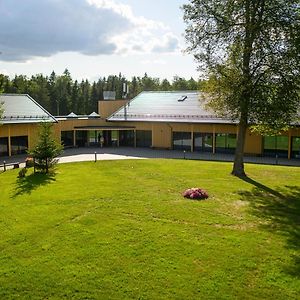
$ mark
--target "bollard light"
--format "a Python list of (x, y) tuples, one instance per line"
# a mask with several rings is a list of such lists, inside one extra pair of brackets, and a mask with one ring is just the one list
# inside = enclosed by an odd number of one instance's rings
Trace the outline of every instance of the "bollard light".
[(186, 159), (186, 150), (182, 151), (184, 152), (184, 159)]
[(96, 163), (97, 159), (97, 152), (96, 151), (94, 152), (95, 158), (94, 160)]

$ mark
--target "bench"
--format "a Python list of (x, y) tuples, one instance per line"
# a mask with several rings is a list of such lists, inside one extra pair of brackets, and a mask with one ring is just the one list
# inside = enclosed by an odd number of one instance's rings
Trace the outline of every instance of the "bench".
[(0, 165), (0, 168), (3, 168), (5, 173), (6, 170), (8, 168), (6, 167), (13, 166), (13, 169), (16, 169), (20, 167), (20, 163), (19, 162), (7, 163), (4, 161), (3, 160), (3, 164)]

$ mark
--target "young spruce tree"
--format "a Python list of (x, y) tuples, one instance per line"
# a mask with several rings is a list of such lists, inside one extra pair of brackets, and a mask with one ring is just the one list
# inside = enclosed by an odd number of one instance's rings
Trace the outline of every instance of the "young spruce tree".
[(36, 145), (33, 150), (30, 151), (29, 154), (32, 155), (35, 161), (35, 165), (36, 169), (40, 170), (45, 173), (48, 173), (51, 168), (57, 163), (56, 157), (62, 153), (63, 146), (54, 140), (52, 129), (53, 125), (50, 123), (40, 123), (40, 130), (38, 140)]

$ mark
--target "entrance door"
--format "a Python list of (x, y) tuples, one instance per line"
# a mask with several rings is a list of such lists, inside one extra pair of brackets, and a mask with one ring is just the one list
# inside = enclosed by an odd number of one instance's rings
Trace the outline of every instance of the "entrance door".
[(110, 131), (106, 130), (108, 131), (103, 131), (104, 142), (104, 146), (112, 146), (112, 135), (111, 131)]

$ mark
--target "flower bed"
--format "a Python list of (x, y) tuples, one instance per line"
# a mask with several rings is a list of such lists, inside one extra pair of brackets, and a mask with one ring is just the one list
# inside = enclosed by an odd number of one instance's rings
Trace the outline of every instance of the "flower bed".
[(189, 188), (191, 189), (187, 189), (183, 194), (184, 197), (190, 199), (207, 199), (209, 197), (208, 193), (204, 190), (200, 188)]

